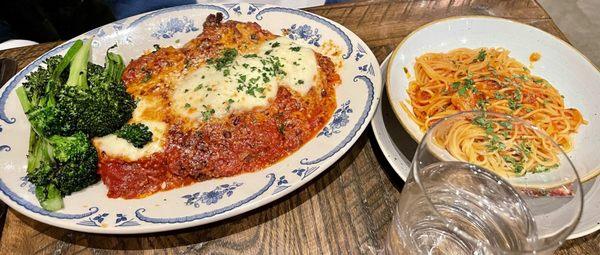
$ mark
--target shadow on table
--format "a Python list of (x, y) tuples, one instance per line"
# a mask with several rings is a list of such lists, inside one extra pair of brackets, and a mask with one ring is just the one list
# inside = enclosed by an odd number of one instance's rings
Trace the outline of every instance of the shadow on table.
[[(406, 172), (410, 170), (410, 164), (418, 145), (406, 131), (396, 117), (390, 104), (384, 87), (380, 103), (382, 106), (382, 115), (385, 128), (388, 133), (398, 152), (402, 154), (406, 160), (402, 159), (407, 166)], [(368, 130), (374, 153), (379, 163), (395, 188), (400, 192), (404, 184), (404, 179), (403, 181), (386, 158), (377, 141), (373, 133), (371, 126)]]
[(267, 205), (228, 219), (201, 226), (172, 231), (149, 234), (123, 235), (108, 235), (83, 233), (54, 227), (31, 219), (13, 210), (12, 212), (23, 222), (40, 233), (51, 237), (61, 243), (47, 245), (45, 249), (61, 249), (61, 253), (65, 250), (73, 251), (87, 248), (103, 250), (121, 250), (138, 251), (160, 249), (174, 249), (176, 253), (198, 252), (211, 241), (210, 245), (222, 246), (224, 252), (229, 253), (245, 247), (254, 247), (256, 241), (263, 232), (258, 227), (254, 232), (240, 238), (236, 243), (226, 243), (218, 239), (234, 234), (243, 232), (264, 224), (265, 228), (270, 228), (269, 224), (275, 224), (275, 219), (301, 205), (327, 187), (338, 178), (354, 161), (354, 157), (365, 145), (367, 138), (363, 134), (349, 152), (328, 169), (302, 187)]

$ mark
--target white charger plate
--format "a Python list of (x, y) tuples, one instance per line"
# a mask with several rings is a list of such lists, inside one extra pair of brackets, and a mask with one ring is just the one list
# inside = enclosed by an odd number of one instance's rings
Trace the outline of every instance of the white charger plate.
[[(11, 207), (27, 216), (50, 225), (85, 232), (123, 234), (157, 232), (202, 225), (234, 216), (269, 203), (295, 190), (317, 176), (335, 162), (349, 149), (364, 130), (375, 111), (381, 94), (381, 76), (377, 60), (364, 42), (349, 30), (332, 21), (304, 11), (267, 5), (241, 3), (217, 5), (202, 4), (181, 6), (138, 15), (111, 23), (88, 32), (47, 52), (12, 78), (0, 91), (0, 194), (0, 198)], [(215, 179), (168, 191), (158, 193), (142, 199), (111, 199), (106, 197), (107, 189), (101, 182), (65, 198), (65, 208), (56, 212), (49, 212), (40, 208), (33, 192), (33, 185), (26, 180), (26, 159), (29, 131), (29, 124), (13, 90), (23, 83), (27, 74), (33, 71), (49, 56), (65, 53), (75, 39), (94, 37), (91, 61), (102, 65), (106, 48), (118, 43), (117, 50), (127, 62), (140, 56), (144, 51), (153, 49), (153, 44), (180, 47), (201, 32), (203, 22), (208, 15), (217, 12), (223, 13), (226, 20), (251, 21), (276, 34), (281, 34), (283, 28), (289, 31), (288, 37), (319, 51), (325, 50), (322, 45), (332, 41), (343, 53), (338, 57), (345, 63), (339, 72), (343, 83), (336, 89), (339, 107), (322, 132), (296, 152), (274, 165), (259, 171), (226, 178)]]
[[(416, 146), (414, 142), (422, 139), (423, 133), (400, 107), (399, 103), (408, 99), (406, 91), (409, 81), (403, 71), (404, 66), (412, 73), (416, 57), (427, 52), (444, 52), (461, 47), (475, 48), (480, 47), (502, 47), (511, 50), (511, 55), (523, 63), (528, 63), (528, 56), (533, 52), (541, 52), (543, 58), (534, 64), (532, 72), (549, 80), (565, 96), (566, 106), (579, 108), (590, 124), (582, 126), (575, 136), (575, 149), (569, 155), (584, 181), (584, 209), (579, 224), (568, 239), (580, 237), (600, 230), (600, 178), (595, 178), (600, 172), (600, 158), (595, 156), (595, 152), (600, 150), (600, 104), (595, 104), (600, 93), (600, 73), (585, 57), (570, 45), (551, 35), (531, 26), (504, 19), (488, 17), (454, 17), (427, 24), (408, 35), (382, 66), (384, 77), (388, 78), (385, 85), (389, 100), (383, 99), (372, 121), (372, 126), (377, 140), (384, 154), (396, 172), (405, 180), (408, 175), (411, 160)], [(572, 74), (563, 70), (573, 70)], [(410, 142), (409, 136), (415, 140)]]

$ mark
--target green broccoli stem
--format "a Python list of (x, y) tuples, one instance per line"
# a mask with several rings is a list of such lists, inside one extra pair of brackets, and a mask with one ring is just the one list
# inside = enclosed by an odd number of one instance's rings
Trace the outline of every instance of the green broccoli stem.
[(59, 77), (60, 79), (60, 76), (64, 70), (71, 62), (82, 47), (84, 43), (80, 40), (76, 40), (73, 44), (69, 49), (62, 59), (60, 63), (57, 65), (52, 74), (50, 78), (52, 82), (53, 81), (56, 82), (60, 82)]
[(125, 68), (124, 62), (122, 58), (119, 54), (117, 54), (110, 52), (109, 51), (115, 47), (117, 46), (115, 45), (107, 49), (107, 53), (105, 59), (105, 68), (104, 72), (107, 77), (110, 77), (110, 81), (113, 82), (117, 82), (121, 81), (121, 76)]
[(25, 90), (24, 87), (20, 87), (16, 89), (16, 93), (19, 100), (21, 104), (23, 109), (26, 114), (31, 110), (32, 106), (28, 98)]
[(39, 201), (41, 206), (46, 210), (51, 211), (55, 211), (63, 208), (64, 205), (61, 192), (52, 184), (50, 184), (44, 187), (42, 186), (36, 187), (36, 196)]
[[(20, 87), (16, 89), (16, 93), (22, 107), (26, 115), (30, 114), (33, 106), (30, 102), (28, 98), (25, 90), (24, 87)], [(29, 150), (30, 155), (32, 153), (32, 149), (35, 142), (38, 138), (43, 138), (43, 135), (33, 124), (30, 131)]]
[(87, 88), (87, 69), (92, 39), (91, 37), (90, 39), (86, 40), (81, 47), (77, 52), (74, 57), (71, 63), (69, 75), (68, 79), (65, 85), (68, 86), (76, 86), (84, 88)]
[[(28, 171), (32, 171), (40, 166), (41, 162), (48, 161), (52, 161), (52, 150), (48, 143), (47, 139), (43, 135), (36, 127), (32, 125), (30, 131), (29, 146), (28, 153), (29, 153), (27, 169)], [(30, 102), (27, 97), (25, 89), (22, 86), (16, 89), (17, 96), (26, 114), (31, 110), (32, 106)]]

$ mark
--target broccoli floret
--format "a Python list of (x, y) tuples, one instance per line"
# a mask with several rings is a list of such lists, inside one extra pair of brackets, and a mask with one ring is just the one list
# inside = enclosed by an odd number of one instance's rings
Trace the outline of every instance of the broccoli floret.
[(73, 61), (68, 81), (57, 94), (57, 106), (59, 114), (58, 118), (64, 123), (62, 135), (67, 135), (77, 130), (82, 131), (92, 137), (107, 135), (117, 130), (131, 118), (136, 105), (132, 97), (127, 92), (121, 78), (124, 67), (122, 58), (116, 54), (107, 51), (105, 67), (89, 63), (81, 67), (86, 61), (84, 52), (90, 52), (86, 42)]
[[(95, 183), (99, 180), (99, 176), (96, 171), (98, 159), (96, 150), (90, 142), (85, 134), (78, 132), (72, 136), (66, 137), (56, 135), (49, 138), (44, 138), (37, 140), (29, 157), (30, 161), (27, 174), (29, 181), (33, 183), (36, 187), (36, 196), (44, 209), (53, 211), (62, 208), (62, 206), (57, 208), (55, 206), (63, 203), (61, 197), (82, 189), (90, 185)], [(55, 190), (59, 191), (60, 196), (57, 199)]]
[(40, 201), (40, 205), (45, 209), (49, 211), (55, 211), (60, 209), (64, 206), (61, 192), (52, 184), (45, 186), (36, 186), (35, 192), (36, 198)]
[[(47, 68), (40, 68), (29, 76), (22, 93), (30, 102), (30, 106), (25, 110), (34, 129), (39, 133), (45, 136), (59, 135), (68, 136), (78, 131), (82, 131), (91, 137), (102, 136), (112, 133), (122, 127), (131, 117), (136, 105), (132, 97), (127, 92), (121, 78), (125, 66), (120, 55), (110, 52), (106, 52), (105, 67), (88, 62), (91, 44), (91, 39), (84, 42), (76, 41), (64, 57), (52, 57), (46, 60)], [(68, 66), (70, 72), (64, 72)]]
[(54, 177), (55, 182), (58, 188), (64, 196), (83, 189), (99, 181), (99, 176), (97, 173), (98, 158), (96, 149), (88, 142), (86, 147), (79, 147), (81, 144), (76, 148), (70, 148), (64, 151), (67, 152), (73, 152), (83, 150), (83, 152), (75, 155), (71, 154), (65, 154), (70, 159), (64, 162), (59, 162), (56, 168), (56, 173)]
[(78, 132), (72, 136), (66, 137), (56, 135), (49, 138), (49, 142), (53, 147), (53, 154), (55, 159), (59, 162), (67, 162), (72, 160), (79, 156), (84, 154), (88, 151), (91, 145), (84, 133)]
[(46, 60), (46, 68), (41, 67), (29, 76), (23, 87), (17, 88), (17, 94), (25, 112), (26, 113), (34, 131), (40, 135), (49, 136), (55, 134), (62, 134), (66, 133), (64, 119), (57, 107), (56, 98), (57, 91), (61, 89), (64, 78), (63, 72), (83, 45), (82, 41), (76, 41), (73, 45), (63, 57), (51, 57)]
[(152, 133), (146, 125), (141, 123), (136, 123), (132, 124), (128, 124), (124, 125), (121, 129), (115, 132), (115, 135), (118, 137), (126, 140), (137, 148), (141, 148), (152, 140)]
[(45, 67), (43, 66), (39, 67), (36, 71), (32, 72), (28, 75), (27, 81), (23, 83), (23, 86), (29, 96), (28, 98), (32, 104), (37, 105), (40, 99), (45, 97), (46, 94), (47, 84), (56, 68), (63, 59), (61, 55), (50, 57), (44, 61)]

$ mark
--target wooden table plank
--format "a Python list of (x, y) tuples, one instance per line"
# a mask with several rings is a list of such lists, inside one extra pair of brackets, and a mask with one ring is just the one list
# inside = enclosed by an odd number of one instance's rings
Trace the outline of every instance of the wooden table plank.
[[(230, 219), (204, 226), (177, 231), (153, 234), (120, 236), (86, 234), (60, 229), (37, 222), (10, 209), (8, 213), (0, 245), (0, 254), (21, 254), (46, 253), (117, 254), (133, 253), (154, 254), (174, 254), (203, 253), (226, 254), (236, 253), (251, 254), (263, 253), (284, 254), (322, 254), (361, 253), (370, 254), (380, 247), (403, 183), (391, 168), (380, 151), (369, 127), (347, 154), (328, 170), (300, 189), (269, 205)], [(483, 0), (399, 1), (372, 0), (351, 2), (307, 9), (310, 11), (329, 18), (346, 26), (362, 38), (381, 62), (405, 36), (418, 27), (434, 20), (457, 15), (484, 15), (497, 16), (516, 20), (535, 26), (561, 38), (566, 39), (544, 10), (534, 1), (511, 0), (503, 1)], [(569, 241), (555, 254), (599, 254), (600, 232), (586, 237)], [(10, 57), (16, 59), (22, 68), (58, 43), (48, 43), (0, 52), (0, 57)]]

